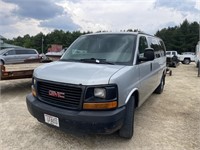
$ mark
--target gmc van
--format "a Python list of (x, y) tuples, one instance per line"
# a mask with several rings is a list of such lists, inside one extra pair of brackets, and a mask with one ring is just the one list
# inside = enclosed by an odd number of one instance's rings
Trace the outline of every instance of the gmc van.
[(161, 39), (147, 34), (141, 33), (130, 32), (126, 33), (102, 33), (82, 35), (69, 47), (59, 61), (46, 64), (35, 69), (32, 81), (32, 93), (26, 97), (27, 106), (30, 113), (39, 121), (48, 125), (65, 130), (69, 130), (73, 129), (93, 133), (109, 134), (119, 130), (119, 136), (126, 138), (132, 138), (134, 129), (134, 112), (136, 108), (142, 105), (153, 92), (160, 94), (163, 90), (165, 84), (166, 66), (165, 45)]

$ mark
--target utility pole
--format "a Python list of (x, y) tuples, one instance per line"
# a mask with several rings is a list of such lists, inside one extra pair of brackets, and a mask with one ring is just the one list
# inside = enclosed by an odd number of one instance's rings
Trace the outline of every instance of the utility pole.
[(43, 53), (43, 43), (44, 39), (42, 35), (42, 55)]
[(1, 35), (0, 38), (0, 51), (1, 49), (1, 45), (2, 41), (1, 40)]

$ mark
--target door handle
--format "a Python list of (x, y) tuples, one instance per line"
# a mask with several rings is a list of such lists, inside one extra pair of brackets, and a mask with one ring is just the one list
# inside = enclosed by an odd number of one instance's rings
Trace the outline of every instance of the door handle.
[(152, 62), (150, 65), (150, 71), (152, 71)]

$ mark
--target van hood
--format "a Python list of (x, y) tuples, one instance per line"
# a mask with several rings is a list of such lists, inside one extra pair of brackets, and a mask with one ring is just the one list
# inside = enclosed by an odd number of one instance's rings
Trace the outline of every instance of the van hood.
[(34, 77), (38, 78), (39, 79), (53, 81), (57, 82), (73, 84), (92, 85), (104, 84), (108, 84), (111, 77), (114, 74), (125, 66), (119, 65), (96, 64), (87, 63), (73, 62), (68, 62), (56, 61), (58, 62), (54, 62), (47, 64), (43, 65), (39, 67), (34, 70)]

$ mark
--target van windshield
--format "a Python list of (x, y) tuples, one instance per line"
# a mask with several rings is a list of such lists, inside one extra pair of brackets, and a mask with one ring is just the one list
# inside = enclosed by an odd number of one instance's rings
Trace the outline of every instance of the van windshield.
[(61, 61), (77, 61), (93, 63), (102, 63), (117, 64), (121, 64), (126, 65), (124, 64), (130, 65), (132, 64), (135, 50), (135, 47), (136, 35), (128, 34), (96, 34), (92, 35), (85, 35), (78, 38), (67, 50), (64, 54), (61, 59)]

